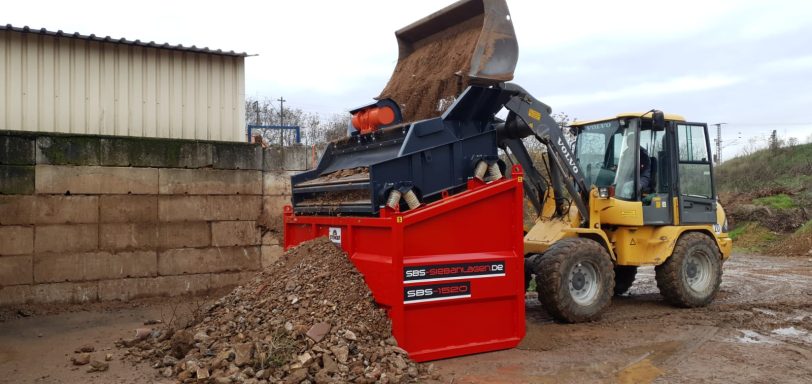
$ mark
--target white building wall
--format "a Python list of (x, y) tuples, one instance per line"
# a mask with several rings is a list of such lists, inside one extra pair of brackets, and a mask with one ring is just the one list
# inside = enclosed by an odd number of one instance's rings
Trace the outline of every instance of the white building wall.
[(12, 130), (231, 141), (245, 141), (245, 124), (244, 57), (236, 55), (222, 55), (156, 48), (34, 33), (0, 30), (0, 129)]

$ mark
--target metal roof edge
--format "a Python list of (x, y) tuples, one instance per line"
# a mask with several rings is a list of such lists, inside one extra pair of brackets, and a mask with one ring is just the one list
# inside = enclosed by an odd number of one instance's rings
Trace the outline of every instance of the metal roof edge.
[(117, 44), (131, 45), (159, 49), (165, 49), (206, 54), (239, 57), (245, 57), (258, 56), (255, 54), (249, 54), (245, 52), (225, 51), (218, 49), (211, 49), (207, 47), (199, 48), (195, 46), (172, 45), (168, 43), (143, 42), (139, 40), (129, 40), (125, 38), (113, 38), (109, 36), (100, 37), (93, 34), (87, 35), (83, 35), (77, 32), (71, 33), (66, 33), (61, 30), (53, 31), (42, 28), (36, 29), (28, 26), (16, 27), (10, 24), (0, 24), (0, 30), (4, 30), (21, 33), (31, 33), (48, 36), (72, 38), (93, 41)]

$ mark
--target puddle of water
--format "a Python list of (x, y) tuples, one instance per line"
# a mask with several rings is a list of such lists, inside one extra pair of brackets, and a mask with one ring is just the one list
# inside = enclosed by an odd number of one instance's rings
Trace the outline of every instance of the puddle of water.
[(774, 341), (766, 336), (762, 335), (757, 332), (750, 330), (740, 330), (742, 335), (736, 337), (736, 341), (747, 344), (771, 343)]
[(785, 328), (779, 328), (772, 331), (772, 333), (780, 336), (793, 337), (798, 337), (805, 336), (808, 332), (801, 330), (799, 330), (793, 327), (789, 327)]
[(647, 384), (652, 382), (665, 372), (656, 366), (648, 359), (644, 359), (620, 371), (617, 375), (617, 379), (620, 384)]
[(794, 327), (786, 327), (782, 328), (779, 328), (772, 331), (772, 334), (784, 341), (793, 342), (812, 343), (812, 335), (807, 331), (802, 329), (798, 329)]
[(680, 341), (673, 340), (671, 341), (660, 342), (637, 346), (623, 349), (622, 351), (629, 354), (634, 355), (647, 354), (652, 363), (657, 364), (662, 364), (678, 350), (684, 343)]

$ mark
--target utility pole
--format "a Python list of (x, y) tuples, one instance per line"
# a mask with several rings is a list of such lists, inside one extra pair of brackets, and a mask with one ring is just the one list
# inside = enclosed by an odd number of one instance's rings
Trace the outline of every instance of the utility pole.
[[(260, 115), (259, 111), (258, 100), (253, 102), (253, 106), (255, 110), (256, 114), (256, 116), (255, 125), (260, 125)], [(253, 141), (253, 132), (249, 126), (248, 131), (248, 141), (251, 142)]]
[(717, 130), (717, 136), (715, 140), (716, 148), (716, 165), (717, 165), (721, 164), (722, 160), (722, 142), (721, 127), (722, 125), (726, 125), (728, 123), (717, 123), (711, 125), (716, 126)]
[[(280, 126), (284, 126), (283, 104), (286, 100), (282, 97), (276, 100), (280, 102)], [(284, 146), (283, 142), (284, 130), (280, 129), (280, 146)]]

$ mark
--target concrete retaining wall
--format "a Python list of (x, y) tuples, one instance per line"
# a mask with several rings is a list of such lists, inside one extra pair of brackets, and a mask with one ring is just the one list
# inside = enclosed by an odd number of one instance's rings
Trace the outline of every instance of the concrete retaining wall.
[(76, 302), (106, 300), (127, 300), (138, 297), (192, 293), (237, 284), (249, 274), (270, 263), (281, 254), (281, 247), (271, 233), (263, 233), (269, 218), (281, 216), (282, 207), (290, 202), (289, 174), (307, 169), (311, 154), (308, 148), (301, 147), (264, 149), (248, 144), (198, 141), (44, 134), (2, 131), (0, 135), (0, 305), (34, 302)]

